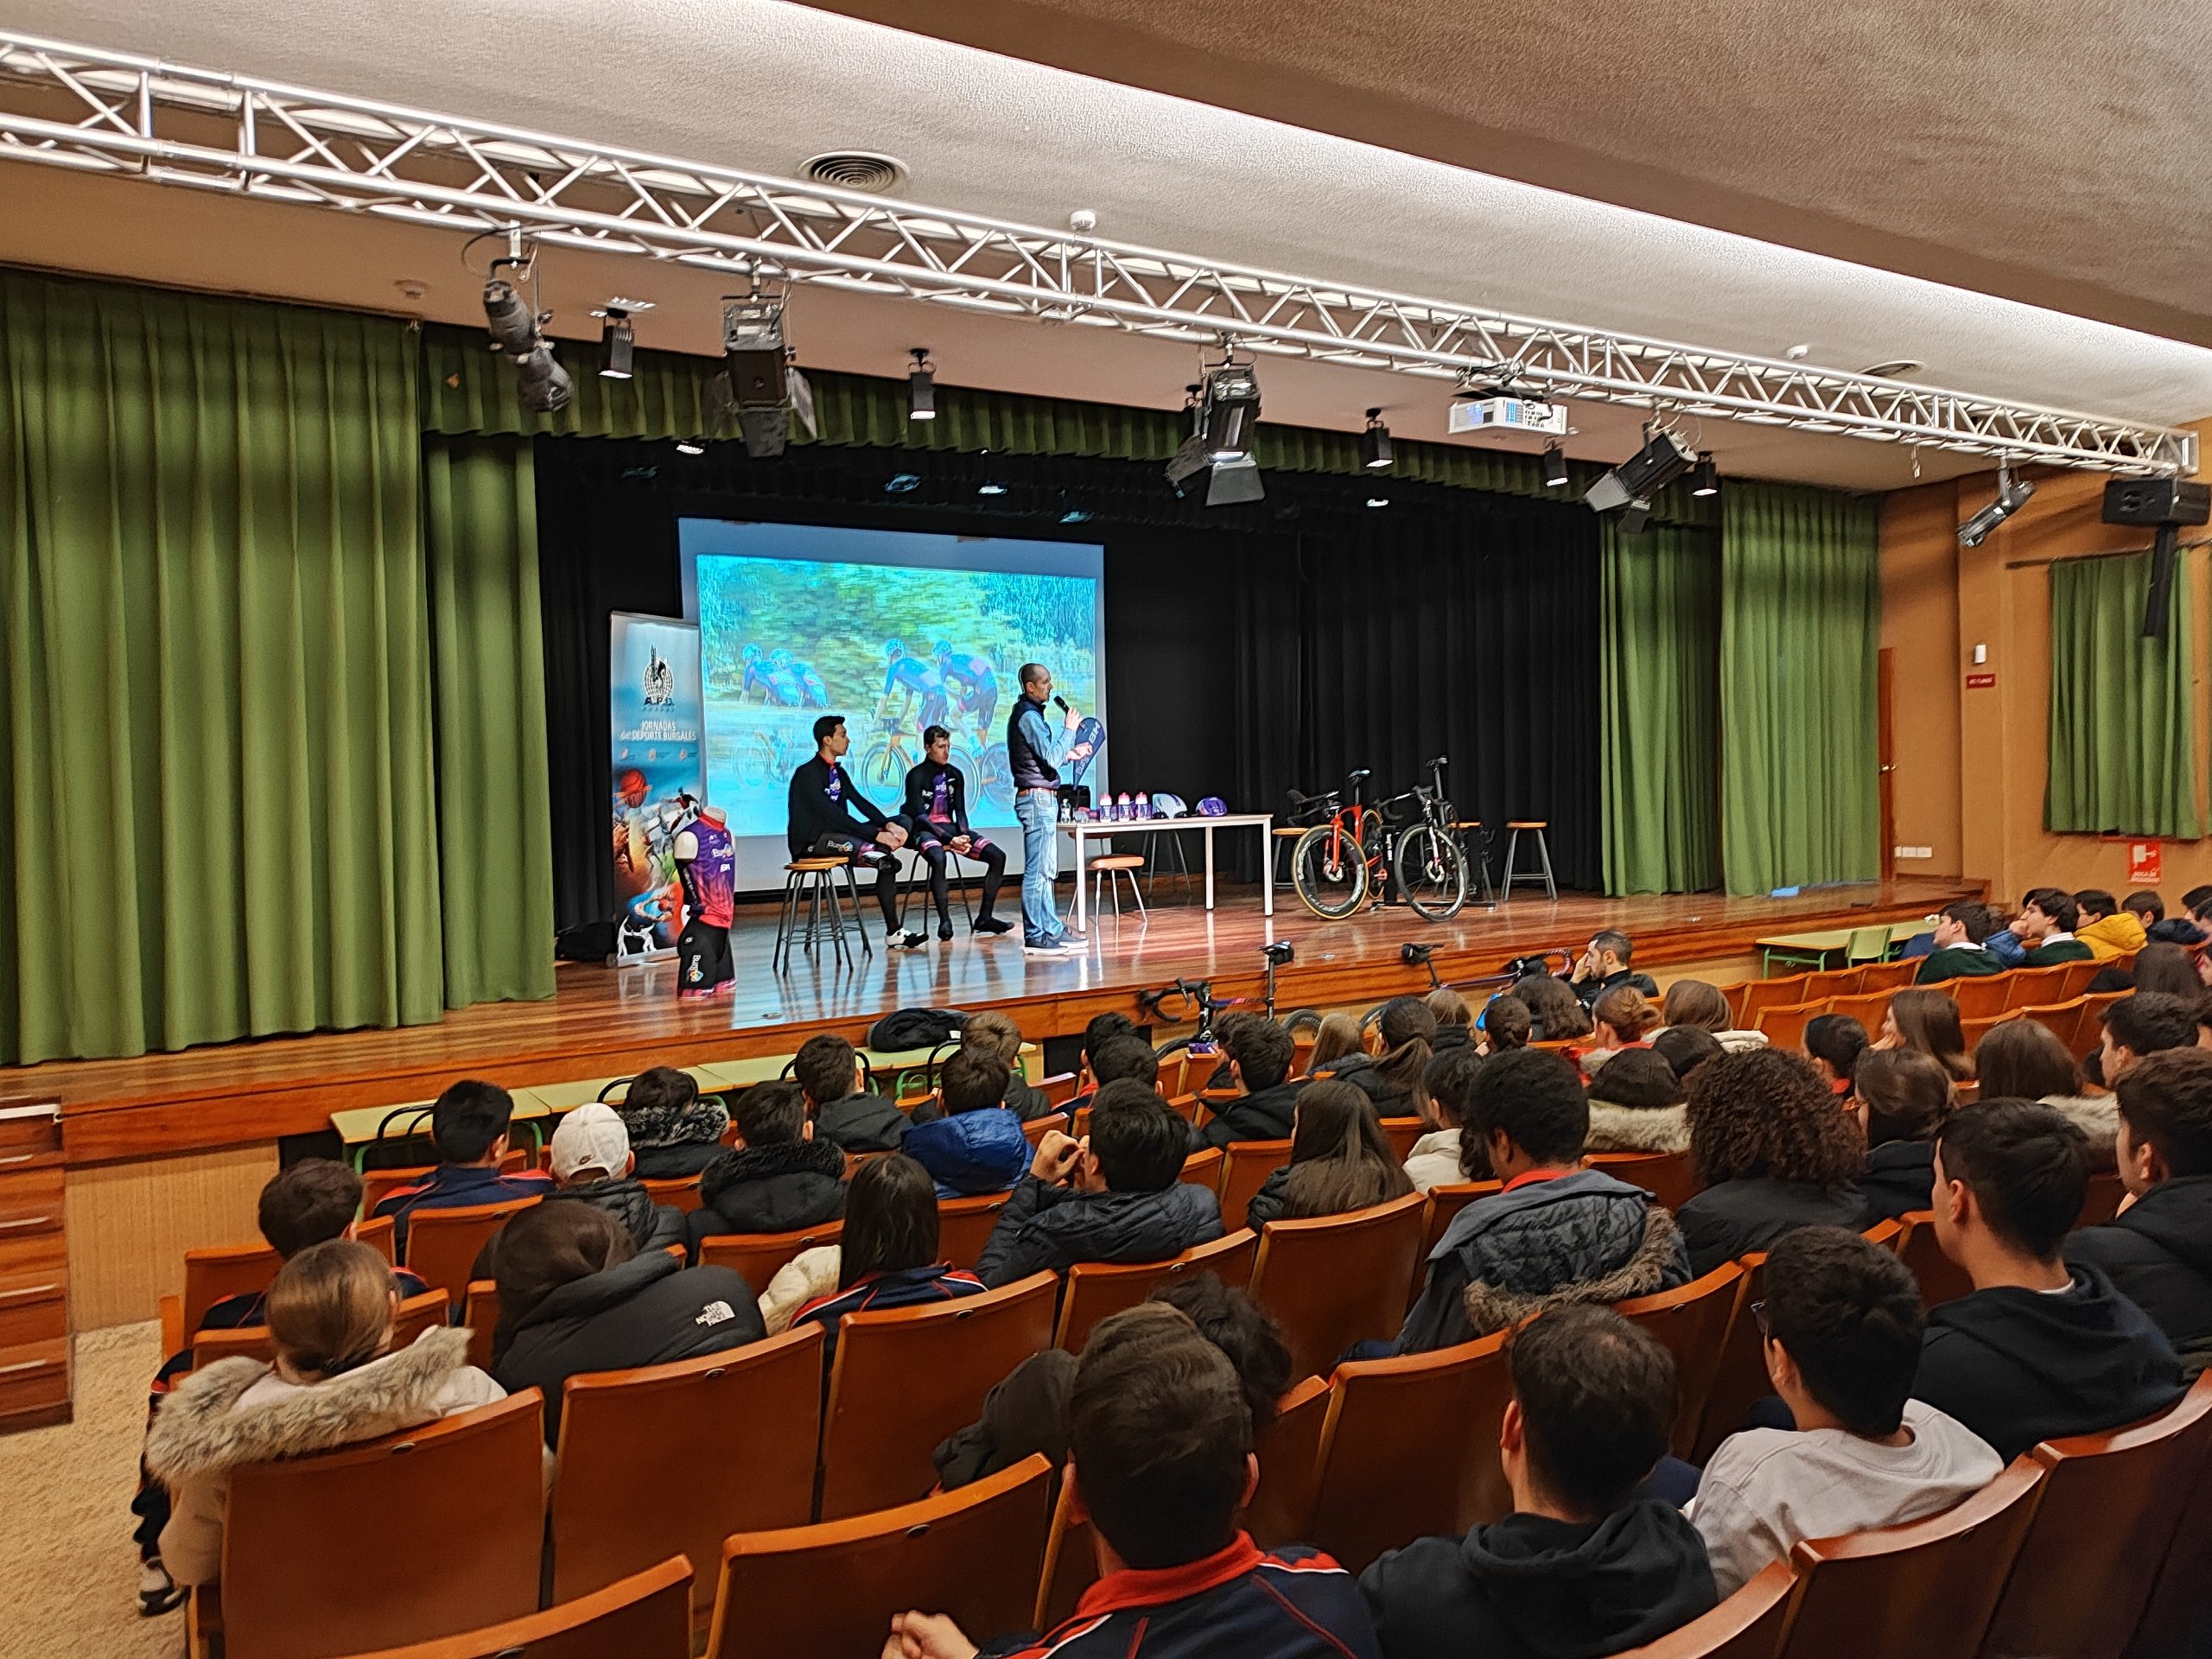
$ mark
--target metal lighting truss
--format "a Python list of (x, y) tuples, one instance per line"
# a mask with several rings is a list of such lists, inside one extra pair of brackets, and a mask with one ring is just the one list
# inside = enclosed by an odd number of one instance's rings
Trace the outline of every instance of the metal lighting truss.
[(968, 307), (1446, 379), (1503, 384), (1527, 394), (1770, 424), (2030, 462), (2132, 473), (2194, 470), (2196, 437), (2185, 430), (2041, 408), (1275, 273), (449, 117), (0, 31), (0, 156), (468, 232), (520, 230), (541, 242)]

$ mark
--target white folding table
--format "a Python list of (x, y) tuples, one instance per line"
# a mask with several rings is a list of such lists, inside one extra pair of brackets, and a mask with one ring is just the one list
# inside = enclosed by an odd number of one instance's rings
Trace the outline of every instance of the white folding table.
[(1072, 867), (1076, 887), (1073, 915), (1077, 931), (1087, 931), (1088, 895), (1085, 881), (1085, 841), (1110, 840), (1116, 836), (1152, 835), (1200, 830), (1204, 837), (1205, 905), (1209, 912), (1215, 907), (1215, 830), (1222, 829), (1254, 829), (1258, 832), (1263, 880), (1263, 914), (1272, 917), (1274, 906), (1274, 860), (1272, 844), (1272, 814), (1227, 814), (1219, 816), (1122, 820), (1075, 820), (1060, 822), (1056, 828), (1069, 834), (1072, 843)]

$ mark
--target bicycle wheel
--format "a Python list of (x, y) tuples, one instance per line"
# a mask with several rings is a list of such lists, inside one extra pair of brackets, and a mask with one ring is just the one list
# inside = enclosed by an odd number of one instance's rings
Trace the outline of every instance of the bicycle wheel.
[(1328, 919), (1340, 919), (1356, 913), (1366, 898), (1369, 881), (1368, 868), (1359, 846), (1348, 836), (1325, 823), (1309, 830), (1294, 845), (1293, 855), (1293, 884), (1299, 897), (1313, 913)]
[(1431, 823), (1422, 823), (1409, 826), (1398, 838), (1393, 864), (1399, 892), (1418, 914), (1430, 920), (1445, 920), (1455, 916), (1466, 902), (1470, 874), (1465, 852), (1456, 838)]
[(878, 740), (868, 749), (863, 758), (861, 768), (861, 782), (880, 788), (895, 782), (903, 782), (904, 772), (898, 767), (894, 749), (887, 741)]

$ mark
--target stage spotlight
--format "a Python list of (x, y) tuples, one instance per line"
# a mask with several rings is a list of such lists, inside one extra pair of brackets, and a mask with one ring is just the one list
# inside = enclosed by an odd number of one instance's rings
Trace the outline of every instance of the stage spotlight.
[(632, 378), (634, 341), (632, 315), (651, 307), (652, 302), (634, 301), (617, 296), (591, 313), (603, 320), (599, 373), (602, 378), (626, 379)]
[(1363, 467), (1370, 470), (1389, 469), (1395, 463), (1390, 432), (1381, 418), (1382, 410), (1377, 407), (1367, 410), (1367, 422), (1361, 444)]
[(524, 299), (518, 286), (499, 274), (503, 266), (511, 269), (520, 282), (530, 280), (531, 261), (521, 252), (518, 238), (510, 257), (494, 261), (482, 296), (488, 327), (496, 347), (511, 358), (517, 377), (518, 400), (524, 408), (538, 412), (555, 412), (567, 406), (574, 386), (540, 332), (541, 317)]
[(1690, 493), (1696, 497), (1711, 497), (1719, 492), (1719, 478), (1711, 452), (1701, 452), (1692, 471)]
[(933, 365), (929, 359), (927, 347), (918, 347), (909, 350), (913, 365), (908, 377), (909, 391), (909, 419), (914, 421), (932, 421), (937, 414), (934, 404)]
[(518, 398), (524, 408), (539, 412), (556, 412), (568, 406), (574, 391), (569, 376), (555, 358), (550, 346), (542, 340), (531, 350), (515, 359)]
[(1199, 428), (1209, 458), (1217, 463), (1241, 460), (1249, 455), (1253, 428), (1260, 410), (1260, 393), (1253, 365), (1226, 361), (1207, 371), (1204, 384)]
[(1249, 454), (1231, 460), (1214, 462), (1207, 487), (1206, 504), (1209, 507), (1257, 501), (1264, 499), (1265, 492), (1262, 476), (1255, 460)]
[(1626, 506), (1638, 499), (1648, 501), (1667, 485), (1690, 471), (1697, 457), (1681, 436), (1665, 428), (1648, 427), (1646, 444), (1636, 455), (1605, 474), (1585, 496), (1586, 504), (1599, 512)]
[(1979, 546), (1993, 530), (2019, 510), (2034, 493), (2035, 484), (2024, 479), (2013, 479), (2006, 465), (2000, 463), (1997, 498), (1960, 525), (1956, 534), (1961, 545), (1970, 548)]
[(1542, 458), (1544, 485), (1549, 488), (1563, 488), (1569, 483), (1569, 477), (1563, 447), (1555, 442), (1545, 447)]
[(1618, 522), (1619, 530), (1624, 534), (1640, 534), (1645, 528), (1653, 511), (1652, 503), (1648, 499), (1638, 498), (1630, 501), (1623, 510)]
[(757, 283), (750, 293), (742, 296), (726, 296), (723, 303), (724, 368), (708, 382), (709, 414), (717, 423), (734, 409), (747, 454), (758, 459), (783, 454), (794, 414), (811, 435), (817, 430), (810, 387), (792, 362), (785, 332), (785, 297), (763, 294)]
[(488, 327), (496, 348), (518, 358), (528, 352), (538, 342), (537, 318), (512, 284), (495, 275), (486, 282), (482, 296)]
[(706, 445), (703, 440), (694, 438), (680, 438), (674, 442), (677, 452), (686, 455), (696, 456), (706, 454)]

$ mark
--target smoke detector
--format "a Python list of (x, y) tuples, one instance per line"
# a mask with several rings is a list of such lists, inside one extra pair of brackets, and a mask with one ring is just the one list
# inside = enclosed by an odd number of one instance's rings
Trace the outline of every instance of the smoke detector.
[(906, 164), (894, 157), (880, 153), (855, 150), (819, 154), (802, 163), (802, 176), (810, 181), (845, 190), (870, 194), (887, 194), (903, 185), (910, 175)]

